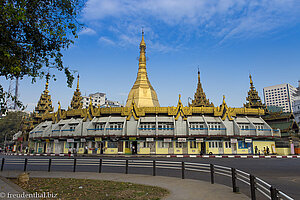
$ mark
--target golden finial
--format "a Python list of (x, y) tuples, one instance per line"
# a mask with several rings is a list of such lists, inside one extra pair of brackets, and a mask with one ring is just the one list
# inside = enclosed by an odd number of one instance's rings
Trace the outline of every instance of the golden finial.
[(58, 109), (61, 109), (61, 105), (59, 100), (58, 102), (58, 106), (59, 104)]
[(200, 71), (198, 66), (198, 81), (200, 84)]
[(179, 94), (179, 96), (178, 105), (182, 105), (181, 98), (181, 94)]
[(225, 101), (225, 95), (223, 95), (223, 104), (227, 103)]
[(90, 95), (89, 100), (89, 106), (92, 107), (92, 97)]
[(251, 74), (249, 74), (250, 82), (251, 88), (253, 88), (253, 82)]
[(79, 73), (77, 77), (78, 78), (77, 83), (77, 90), (79, 90)]
[(253, 90), (254, 89), (253, 82), (251, 74), (249, 74), (250, 82), (250, 89)]
[(50, 77), (50, 74), (48, 72), (46, 76), (46, 81), (45, 90), (48, 90), (49, 81)]
[(140, 48), (143, 47), (145, 47), (146, 49), (146, 45), (144, 39), (144, 31), (142, 27), (142, 39), (140, 44)]

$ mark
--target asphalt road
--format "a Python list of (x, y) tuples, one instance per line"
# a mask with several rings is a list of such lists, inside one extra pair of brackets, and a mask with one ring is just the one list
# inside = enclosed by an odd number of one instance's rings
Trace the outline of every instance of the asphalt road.
[[(276, 158), (268, 159), (238, 158), (165, 158), (137, 157), (123, 158), (107, 157), (103, 157), (103, 159), (116, 159), (120, 160), (124, 159), (155, 160), (177, 161), (181, 161), (197, 163), (202, 163), (215, 164), (239, 169), (249, 173), (262, 179), (295, 199), (300, 199), (300, 159), (274, 159)], [(196, 179), (210, 181), (210, 175), (207, 173), (202, 173), (189, 171), (185, 171), (185, 178)], [(181, 170), (163, 169), (157, 169), (155, 174), (163, 176), (181, 177)], [(152, 168), (143, 168), (129, 167), (128, 173), (143, 174), (147, 174), (152, 175)], [(69, 165), (53, 165), (51, 168), (52, 171), (73, 171), (73, 162), (71, 159)], [(124, 166), (116, 167), (110, 167), (106, 166), (102, 168), (102, 172), (124, 173), (125, 171)], [(78, 165), (75, 171), (98, 171), (98, 166), (82, 165)], [(231, 179), (227, 177), (215, 175), (215, 182), (231, 186)], [(46, 163), (42, 166), (40, 162), (38, 165), (28, 165), (27, 170), (41, 170), (46, 171), (48, 167)], [(23, 165), (17, 164), (12, 164), (8, 165), (4, 165), (4, 170), (23, 170)], [(248, 186), (238, 181), (238, 186), (240, 187), (240, 191), (250, 196), (250, 191)], [(7, 159), (23, 159), (27, 156), (10, 156), (0, 155), (0, 158), (4, 157)], [(48, 159), (49, 157), (40, 156), (42, 157), (26, 157), (32, 159)], [(78, 157), (81, 159), (99, 159), (100, 157), (95, 158), (87, 157)], [(66, 157), (51, 157), (53, 158), (70, 159)], [(258, 193), (258, 199), (265, 199), (260, 195)]]

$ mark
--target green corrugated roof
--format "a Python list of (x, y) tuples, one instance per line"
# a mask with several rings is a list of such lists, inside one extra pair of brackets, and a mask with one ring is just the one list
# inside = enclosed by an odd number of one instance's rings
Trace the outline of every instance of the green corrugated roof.
[(263, 119), (267, 121), (272, 120), (288, 119), (294, 119), (294, 115), (290, 112), (270, 112), (270, 113), (262, 117)]
[(288, 121), (290, 122), (268, 122), (268, 123), (272, 128), (273, 129), (278, 129), (283, 130), (288, 129), (292, 127), (293, 121)]
[(283, 108), (282, 107), (274, 106), (267, 106), (268, 111), (272, 113), (277, 112), (282, 112), (283, 110)]

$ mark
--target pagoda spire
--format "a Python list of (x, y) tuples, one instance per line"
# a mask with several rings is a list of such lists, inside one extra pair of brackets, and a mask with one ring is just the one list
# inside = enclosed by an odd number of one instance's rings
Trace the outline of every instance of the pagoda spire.
[(214, 104), (209, 102), (209, 99), (206, 98), (206, 95), (204, 91), (203, 90), (202, 85), (200, 79), (200, 71), (198, 67), (198, 83), (196, 91), (194, 97), (194, 101), (193, 99), (191, 105), (189, 102), (189, 106), (194, 107), (214, 107)]
[(48, 90), (50, 75), (49, 72), (46, 76), (46, 80), (45, 89), (41, 95), (37, 105), (35, 108), (35, 112), (37, 112), (39, 114), (43, 114), (47, 112), (52, 112), (53, 110), (52, 104), (51, 95), (49, 95), (49, 90)]
[(49, 91), (48, 92), (49, 81), (50, 75), (49, 72), (46, 76), (46, 78), (45, 91), (43, 91), (48, 93)]
[(136, 80), (130, 92), (129, 93), (128, 98), (126, 103), (126, 107), (130, 107), (131, 106), (133, 101), (134, 101), (137, 107), (158, 107), (160, 106), (158, 100), (157, 95), (150, 82), (147, 75), (146, 64), (146, 44), (144, 40), (144, 32), (142, 29), (142, 39), (140, 43), (140, 47), (139, 66)]
[[(144, 32), (142, 29), (142, 39), (140, 43), (140, 50), (139, 65), (139, 71), (141, 74), (139, 75), (146, 75), (147, 77), (146, 64), (146, 50), (145, 52), (146, 48), (146, 44), (144, 40)], [(142, 70), (143, 69), (145, 70)]]
[(248, 97), (247, 95), (246, 99), (248, 102), (247, 101), (245, 105), (244, 103), (244, 107), (249, 108), (260, 108), (264, 109), (267, 107), (262, 103), (257, 91), (256, 90), (254, 86), (251, 74), (249, 74), (250, 84), (250, 90), (248, 92)]
[(82, 107), (82, 98), (81, 93), (79, 87), (79, 75), (78, 73), (77, 80), (77, 87), (75, 91), (74, 90), (74, 94), (71, 102), (71, 109), (81, 109)]

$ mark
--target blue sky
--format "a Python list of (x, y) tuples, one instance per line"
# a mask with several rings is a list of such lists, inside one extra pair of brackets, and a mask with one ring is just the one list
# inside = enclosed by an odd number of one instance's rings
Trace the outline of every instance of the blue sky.
[[(221, 0), (217, 1), (205, 0), (152, 0), (148, 1), (130, 0), (88, 0), (80, 19), (85, 26), (72, 47), (64, 52), (64, 64), (79, 72), (81, 77), (80, 82), (80, 88), (83, 95), (95, 92), (103, 92), (107, 94), (108, 99), (117, 100), (126, 104), (127, 96), (135, 80), (138, 67), (139, 46), (142, 26), (145, 32), (146, 54), (149, 59), (147, 63), (148, 76), (152, 85), (156, 91), (161, 106), (176, 106), (180, 93), (183, 102), (186, 106), (188, 97), (193, 97), (196, 89), (197, 79), (197, 68), (200, 67), (202, 84), (208, 98), (216, 105), (222, 104), (222, 95), (225, 95), (227, 104), (232, 107), (241, 107), (245, 101), (246, 96), (249, 89), (249, 72), (253, 77), (254, 83), (261, 97), (263, 87), (284, 83), (289, 83), (295, 86), (300, 78), (300, 0)], [(58, 81), (51, 81), (49, 87), (55, 109), (59, 100), (65, 109), (70, 103), (76, 83), (73, 88), (68, 88), (63, 74), (52, 71), (58, 75)], [(44, 80), (39, 80), (33, 86), (26, 77), (20, 83), (20, 99), (28, 106), (27, 110), (32, 110), (44, 88)]]

